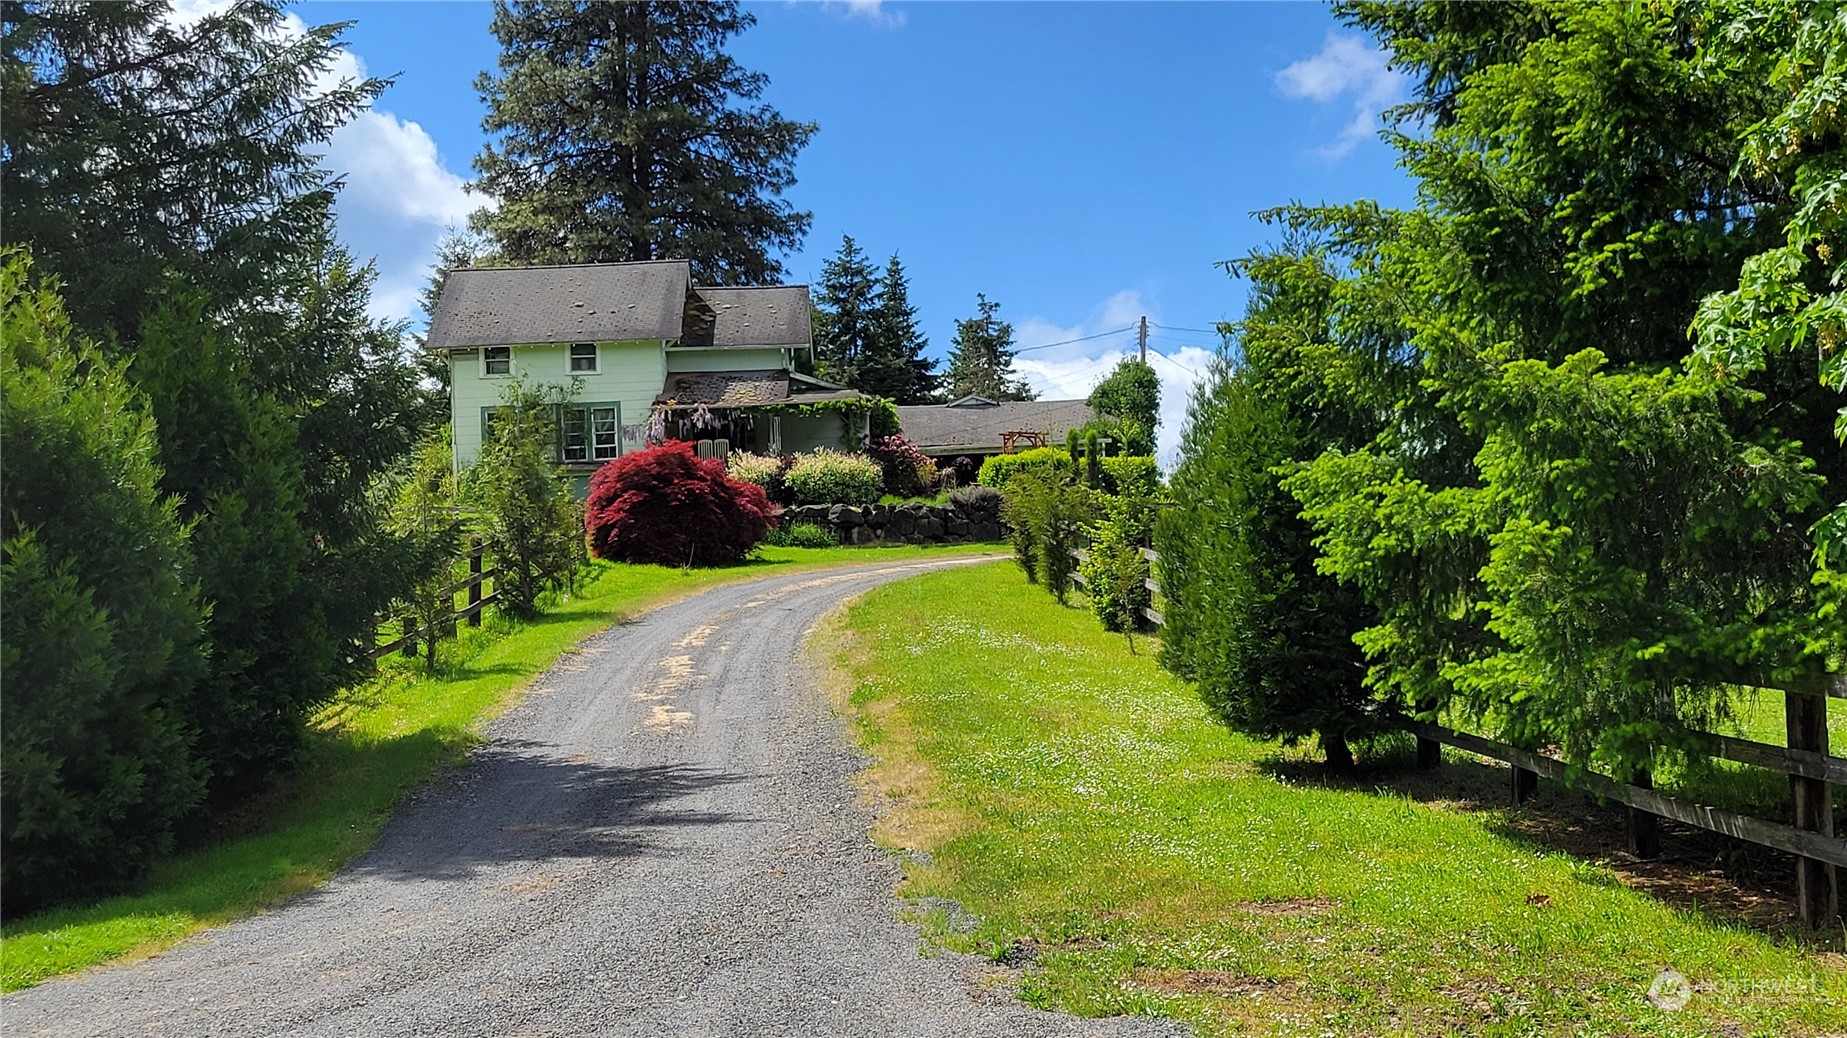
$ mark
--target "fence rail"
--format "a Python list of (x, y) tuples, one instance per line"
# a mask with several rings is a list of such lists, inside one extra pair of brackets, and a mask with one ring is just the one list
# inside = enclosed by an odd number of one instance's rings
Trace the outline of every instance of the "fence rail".
[[(483, 569), (488, 546), (480, 538), (472, 538), (463, 557), (468, 561), (470, 572), (467, 576), (451, 583), (441, 594), (449, 597), (452, 610), (446, 617), (426, 627), (420, 626), (407, 609), (400, 608), (374, 618), (381, 627), (395, 616), (401, 626), (397, 637), (374, 647), (371, 653), (372, 659), (379, 659), (400, 651), (407, 655), (415, 655), (419, 645), (454, 631), (460, 622), (479, 627), (483, 610), (500, 599), (499, 588), (484, 594), (482, 589), (491, 581), (496, 581), (501, 572), (499, 568)], [(454, 610), (454, 595), (467, 591), (467, 605)]]
[[(1829, 753), (1826, 700), (1847, 698), (1847, 673), (1828, 674), (1808, 684), (1780, 688), (1770, 675), (1743, 672), (1725, 678), (1735, 684), (1784, 692), (1789, 745), (1782, 746), (1707, 732), (1682, 730), (1706, 755), (1785, 774), (1790, 778), (1793, 826), (1703, 804), (1639, 784), (1572, 767), (1562, 761), (1480, 736), (1421, 721), (1405, 720), (1401, 726), (1420, 739), (1420, 760), (1426, 743), (1434, 760), (1435, 744), (1444, 744), (1512, 765), (1513, 800), (1517, 803), (1532, 793), (1539, 775), (1566, 781), (1628, 807), (1630, 850), (1649, 857), (1655, 849), (1654, 818), (1664, 818), (1793, 855), (1797, 866), (1797, 913), (1811, 927), (1833, 926), (1840, 912), (1838, 868), (1847, 867), (1847, 842), (1833, 832), (1833, 784), (1847, 785), (1847, 759)], [(1142, 613), (1157, 626), (1165, 625), (1162, 613), (1149, 606)], [(1141, 554), (1152, 563), (1159, 563), (1159, 552), (1144, 547)], [(1152, 594), (1163, 593), (1153, 574), (1145, 583)]]

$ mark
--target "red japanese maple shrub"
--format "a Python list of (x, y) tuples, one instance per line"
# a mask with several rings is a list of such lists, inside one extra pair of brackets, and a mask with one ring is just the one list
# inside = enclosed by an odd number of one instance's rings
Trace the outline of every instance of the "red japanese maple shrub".
[(600, 558), (626, 562), (674, 565), (704, 565), (739, 560), (761, 542), (774, 523), (774, 510), (761, 487), (730, 478), (721, 461), (697, 458), (690, 443), (677, 441), (615, 459), (596, 471), (590, 482), (585, 517), (593, 554)]

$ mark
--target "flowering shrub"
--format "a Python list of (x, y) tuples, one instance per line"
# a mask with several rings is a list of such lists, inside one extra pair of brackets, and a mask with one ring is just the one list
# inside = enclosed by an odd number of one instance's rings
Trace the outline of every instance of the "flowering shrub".
[(774, 502), (782, 498), (785, 491), (784, 474), (787, 465), (784, 459), (775, 456), (754, 454), (747, 452), (732, 452), (727, 460), (728, 472), (733, 479), (753, 484), (763, 489), (768, 497)]
[(798, 504), (817, 504), (840, 503), (854, 505), (865, 505), (877, 502), (882, 493), (883, 479), (879, 466), (867, 457), (820, 448), (810, 454), (798, 455), (783, 477)]
[(937, 464), (903, 436), (895, 434), (875, 439), (868, 447), (868, 455), (880, 467), (886, 493), (902, 497), (918, 496), (933, 488), (937, 480)]
[(696, 457), (692, 444), (677, 440), (659, 447), (626, 455), (599, 468), (591, 480), (584, 519), (596, 557), (625, 562), (676, 565), (703, 565), (738, 560), (760, 543), (773, 524), (773, 509), (761, 486), (728, 477), (721, 461)]

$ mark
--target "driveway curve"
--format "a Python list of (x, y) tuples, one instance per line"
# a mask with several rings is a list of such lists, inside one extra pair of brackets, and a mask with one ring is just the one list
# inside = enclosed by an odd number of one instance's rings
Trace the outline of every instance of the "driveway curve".
[(1171, 1024), (1131, 1019), (1088, 1021), (1032, 1010), (981, 985), (977, 962), (960, 956), (925, 957), (892, 892), (899, 875), (890, 855), (872, 846), (853, 780), (862, 764), (798, 655), (801, 638), (832, 607), (881, 583), (968, 560), (937, 559), (776, 577), (713, 589), (592, 637), (535, 683), (518, 707), (490, 725), (475, 758), (405, 803), (378, 843), (322, 888), (272, 911), (208, 932), (150, 960), (53, 981), (0, 1000), (0, 1024), (8, 1035), (361, 1036), (681, 1035), (692, 1036), (1003, 1036), (1175, 1034)]

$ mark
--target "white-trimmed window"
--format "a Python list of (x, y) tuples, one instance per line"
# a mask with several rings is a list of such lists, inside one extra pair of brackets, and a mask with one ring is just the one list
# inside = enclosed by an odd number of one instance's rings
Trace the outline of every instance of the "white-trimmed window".
[(595, 374), (599, 372), (598, 350), (596, 344), (592, 342), (571, 343), (568, 348), (568, 372), (573, 375), (582, 374)]
[(482, 377), (495, 377), (510, 376), (512, 372), (512, 346), (490, 346), (482, 348)]
[(566, 406), (561, 413), (560, 459), (565, 462), (585, 462), (610, 460), (620, 456), (619, 408), (614, 404), (594, 404), (585, 406)]

